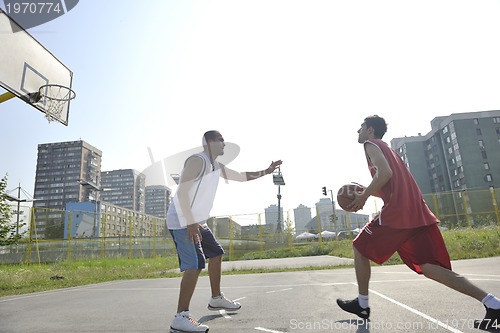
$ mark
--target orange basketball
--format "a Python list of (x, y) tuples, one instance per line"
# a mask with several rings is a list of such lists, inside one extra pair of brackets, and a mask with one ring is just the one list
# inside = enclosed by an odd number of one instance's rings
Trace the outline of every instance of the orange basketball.
[(354, 193), (357, 192), (362, 192), (365, 188), (357, 184), (349, 183), (350, 184), (346, 184), (339, 188), (337, 195), (337, 202), (340, 207), (346, 211), (350, 211), (351, 213), (352, 209), (347, 208), (349, 204), (353, 201), (355, 197)]

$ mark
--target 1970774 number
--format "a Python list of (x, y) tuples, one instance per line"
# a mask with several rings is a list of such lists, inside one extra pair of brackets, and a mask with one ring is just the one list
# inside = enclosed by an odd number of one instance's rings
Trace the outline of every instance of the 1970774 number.
[(22, 2), (6, 3), (6, 10), (8, 14), (39, 14), (48, 13), (46, 14), (55, 13), (60, 13), (65, 11), (61, 8), (61, 4), (58, 0), (58, 2)]

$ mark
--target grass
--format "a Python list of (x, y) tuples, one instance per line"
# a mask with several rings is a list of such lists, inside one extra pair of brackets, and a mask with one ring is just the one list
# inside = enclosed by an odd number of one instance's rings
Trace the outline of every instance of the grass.
[[(0, 265), (0, 296), (14, 295), (85, 285), (116, 280), (168, 277), (175, 277), (181, 274), (177, 272), (170, 272), (168, 270), (178, 268), (177, 257), (172, 256), (165, 258), (130, 259), (125, 258), (115, 259), (98, 259), (71, 261), (63, 261), (49, 264), (21, 265)], [(56, 276), (64, 277), (62, 279), (50, 279)]]
[[(117, 259), (96, 259), (72, 261), (62, 261), (50, 264), (32, 265), (0, 265), (0, 296), (16, 295), (91, 284), (117, 280), (156, 278), (166, 278), (182, 276), (178, 270), (177, 256), (158, 258), (130, 259), (123, 258)], [(443, 231), (443, 235), (452, 260), (500, 256), (500, 227), (471, 229)], [(296, 244), (292, 247), (287, 247), (247, 253), (235, 257), (234, 259), (244, 260), (324, 255), (331, 255), (341, 257), (352, 258), (352, 248), (350, 240), (324, 242), (321, 246), (317, 243)], [(224, 272), (224, 274), (241, 274), (319, 269), (328, 269), (333, 267), (311, 267), (299, 269), (258, 269)], [(394, 255), (385, 265), (402, 264), (398, 256)], [(56, 276), (62, 276), (64, 279), (50, 279)], [(201, 275), (207, 274), (205, 269)]]

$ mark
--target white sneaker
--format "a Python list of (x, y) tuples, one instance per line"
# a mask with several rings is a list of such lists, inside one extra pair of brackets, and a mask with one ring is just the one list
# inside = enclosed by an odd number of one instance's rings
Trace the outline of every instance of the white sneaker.
[(208, 305), (208, 309), (214, 311), (219, 310), (236, 311), (240, 309), (241, 308), (241, 304), (237, 302), (232, 301), (225, 298), (223, 293), (221, 292), (220, 296), (214, 298), (214, 297), (211, 298)]
[(209, 328), (208, 326), (201, 324), (190, 315), (189, 311), (184, 311), (175, 315), (170, 327), (170, 333), (182, 333), (203, 332), (208, 332)]

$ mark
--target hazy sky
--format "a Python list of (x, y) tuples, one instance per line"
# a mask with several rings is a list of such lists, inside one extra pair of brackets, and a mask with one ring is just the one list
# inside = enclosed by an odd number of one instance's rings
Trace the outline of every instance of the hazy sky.
[[(283, 159), (282, 172), (287, 185), (281, 187), (282, 206), (287, 210), (302, 204), (312, 207), (322, 197), (321, 186), (334, 190), (350, 180), (368, 185), (370, 178), (361, 145), (357, 143), (357, 131), (365, 116), (376, 114), (385, 117), (390, 126), (385, 141), (396, 137), (426, 134), (434, 117), (456, 113), (500, 109), (500, 1), (485, 0), (409, 1), (303, 0), (263, 1), (115, 0), (97, 1), (85, 0), (60, 18), (28, 31), (74, 72), (73, 84), (77, 97), (72, 104), (67, 127), (57, 123), (48, 124), (42, 114), (18, 99), (0, 104), (3, 134), (0, 149), (0, 176), (8, 173), (10, 190), (20, 183), (22, 188), (33, 194), (38, 144), (82, 139), (103, 151), (102, 170), (127, 169), (145, 170), (151, 163), (148, 147), (156, 161), (201, 145), (202, 133), (215, 128), (241, 148), (240, 154), (229, 166), (240, 171), (263, 170), (272, 160)], [(249, 183), (238, 184), (221, 182), (212, 215), (256, 213), (277, 202), (277, 187), (269, 176)], [(362, 213), (373, 213), (376, 204), (370, 199)]]

